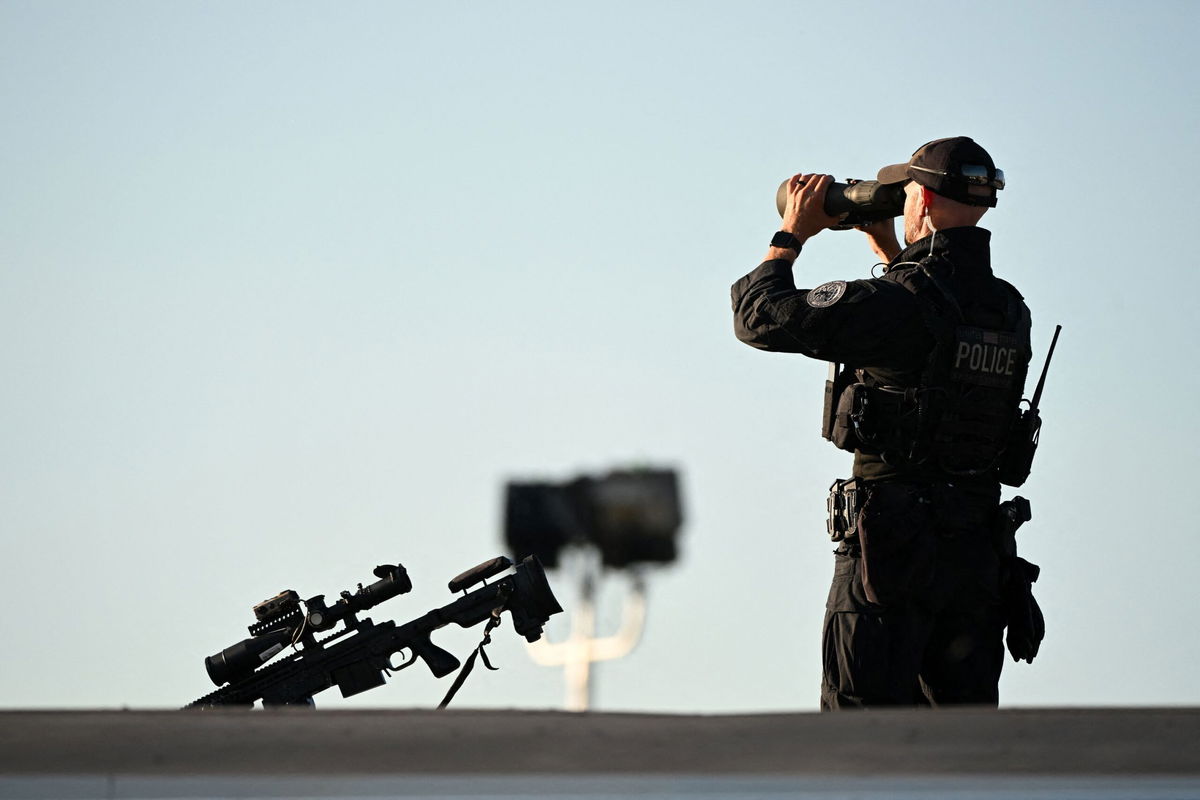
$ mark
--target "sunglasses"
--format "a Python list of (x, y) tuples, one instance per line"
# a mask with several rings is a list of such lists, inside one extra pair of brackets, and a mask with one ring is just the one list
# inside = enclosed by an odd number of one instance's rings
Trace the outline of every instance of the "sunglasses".
[(984, 165), (970, 164), (961, 165), (959, 173), (953, 173), (946, 171), (927, 168), (909, 164), (910, 169), (919, 170), (923, 172), (940, 175), (956, 179), (961, 179), (970, 184), (985, 186), (1002, 190), (1005, 186), (1005, 179), (1003, 171), (999, 169), (990, 169)]

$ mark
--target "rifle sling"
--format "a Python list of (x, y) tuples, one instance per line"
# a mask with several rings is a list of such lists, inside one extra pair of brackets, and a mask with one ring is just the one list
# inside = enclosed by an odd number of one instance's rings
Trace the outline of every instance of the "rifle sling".
[(501, 619), (499, 613), (493, 613), (485, 629), (483, 638), (481, 642), (468, 658), (444, 698), (438, 706), (439, 710), (445, 709), (461, 687), (473, 669), (477, 656), (481, 656), (487, 669), (497, 671), (498, 669), (491, 664), (483, 647), (491, 643), (490, 632), (499, 625)]

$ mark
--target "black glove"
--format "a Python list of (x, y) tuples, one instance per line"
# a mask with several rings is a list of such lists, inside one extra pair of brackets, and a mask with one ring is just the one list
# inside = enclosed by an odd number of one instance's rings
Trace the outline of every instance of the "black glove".
[(1019, 557), (1013, 557), (1008, 564), (1008, 576), (1004, 592), (1004, 601), (1007, 630), (1006, 641), (1007, 647), (1014, 660), (1031, 663), (1038, 652), (1045, 633), (1044, 617), (1038, 604), (1032, 593), (1032, 585), (1039, 576), (1041, 568)]

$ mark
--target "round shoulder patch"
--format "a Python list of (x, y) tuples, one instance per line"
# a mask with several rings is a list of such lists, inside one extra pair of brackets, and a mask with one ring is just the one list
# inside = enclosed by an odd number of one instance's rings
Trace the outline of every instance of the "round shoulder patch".
[(838, 280), (825, 283), (809, 291), (806, 296), (806, 301), (809, 306), (816, 308), (823, 308), (831, 306), (843, 297), (847, 288), (847, 282)]

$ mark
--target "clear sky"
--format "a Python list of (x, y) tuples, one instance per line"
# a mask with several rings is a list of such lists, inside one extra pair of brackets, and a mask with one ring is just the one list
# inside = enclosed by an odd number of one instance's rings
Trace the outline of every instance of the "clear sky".
[[(597, 668), (597, 709), (706, 712), (816, 709), (820, 674), (819, 631), (833, 561), (824, 531), (825, 490), (851, 460), (817, 437), (824, 364), (745, 348), (732, 337), (728, 285), (756, 265), (777, 225), (775, 186), (796, 170), (866, 178), (934, 137), (969, 134), (989, 149), (1010, 183), (987, 218), (997, 272), (1020, 287), (1033, 309), (1038, 362), (1056, 322), (1065, 326), (1043, 403), (1042, 448), (1025, 488), (1035, 517), (1019, 534), (1024, 554), (1044, 568), (1037, 589), (1049, 634), (1034, 665), (1008, 663), (1001, 687), (1003, 706), (1199, 704), (1200, 526), (1192, 506), (1198, 451), (1195, 252), (1200, 5), (1190, 2), (618, 3), (4, 2), (0, 2), (0, 579), (9, 606), (0, 620), (0, 706), (175, 707), (210, 690), (202, 658), (245, 636), (251, 605), (287, 587), (306, 596), (354, 587), (377, 563), (403, 561), (417, 586), (373, 615), (404, 620), (450, 600), (445, 581), (500, 550), (501, 485), (510, 477), (562, 480), (627, 464), (673, 465), (683, 472), (687, 518), (681, 563), (651, 575), (647, 636), (632, 657)], [(532, 664), (507, 625), (491, 652), (501, 672), (476, 671), (455, 702), (464, 706), (553, 708), (563, 701), (561, 674)], [(867, 275), (874, 260), (858, 232), (823, 232), (796, 264), (801, 285)], [(322, 706), (434, 706), (448, 685), (416, 670), (349, 702), (327, 692)], [(478, 640), (479, 630), (445, 630), (436, 641), (462, 655)], [(623, 587), (611, 578), (600, 623), (615, 627)], [(569, 579), (553, 575), (564, 605), (573, 600)]]

